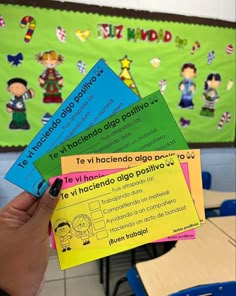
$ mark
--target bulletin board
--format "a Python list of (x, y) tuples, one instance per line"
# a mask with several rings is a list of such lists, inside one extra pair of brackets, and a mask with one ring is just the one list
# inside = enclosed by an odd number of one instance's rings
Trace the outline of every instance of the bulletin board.
[(0, 111), (1, 117), (0, 140), (0, 151), (23, 150), (59, 107), (98, 60), (102, 58), (115, 73), (141, 98), (159, 89), (162, 93), (177, 123), (190, 147), (206, 147), (235, 146), (235, 27), (235, 23), (217, 20), (132, 10), (50, 1), (0, 1), (0, 37), (1, 41), (0, 56), (1, 73), (0, 84)]

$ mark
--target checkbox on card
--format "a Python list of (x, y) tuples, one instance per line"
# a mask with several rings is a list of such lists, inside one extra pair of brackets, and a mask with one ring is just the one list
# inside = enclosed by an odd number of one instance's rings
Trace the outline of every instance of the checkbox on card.
[(104, 231), (100, 231), (96, 233), (96, 236), (98, 240), (103, 239), (108, 237), (108, 235), (107, 230), (102, 230)]
[(97, 220), (103, 218), (103, 215), (101, 210), (97, 210), (99, 211), (95, 211), (91, 213), (92, 220)]
[(89, 205), (89, 209), (92, 211), (99, 209), (100, 209), (100, 202), (98, 201), (93, 201), (95, 202), (90, 202)]
[(100, 230), (104, 228), (105, 228), (106, 224), (105, 226), (105, 221), (103, 220), (99, 220), (101, 221), (98, 221), (93, 224), (94, 228), (94, 230)]

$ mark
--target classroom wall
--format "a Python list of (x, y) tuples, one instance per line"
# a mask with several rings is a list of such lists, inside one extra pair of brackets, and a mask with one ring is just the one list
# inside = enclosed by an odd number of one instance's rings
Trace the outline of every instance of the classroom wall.
[[(166, 0), (164, 1), (156, 0), (88, 0), (78, 1), (74, 0), (70, 0), (66, 2), (73, 2), (116, 7), (159, 12), (170, 13), (219, 19), (230, 21), (235, 21), (235, 0), (176, 0)], [(206, 170), (212, 173), (212, 189), (222, 191), (236, 191), (235, 184), (235, 177), (236, 149), (232, 147), (233, 148), (221, 148), (201, 149), (202, 170)], [(13, 152), (11, 153), (0, 153), (0, 207), (4, 206), (12, 197), (21, 192), (21, 189), (14, 185), (4, 179), (4, 175), (19, 156), (20, 153)]]
[(61, 1), (62, 2), (71, 2), (89, 4), (104, 6), (123, 8), (140, 10), (144, 10), (167, 13), (178, 14), (189, 16), (196, 16), (208, 18), (219, 19), (230, 21), (235, 21), (235, 0), (197, 0), (199, 1), (191, 0), (128, 0), (71, 0)]

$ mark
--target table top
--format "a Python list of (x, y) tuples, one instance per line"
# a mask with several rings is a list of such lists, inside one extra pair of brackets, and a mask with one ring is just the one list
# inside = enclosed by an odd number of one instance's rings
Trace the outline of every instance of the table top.
[(234, 192), (222, 192), (220, 191), (206, 190), (204, 188), (203, 192), (205, 208), (207, 209), (214, 208), (219, 208), (223, 201), (229, 199), (235, 199), (236, 197), (236, 193)]
[(214, 217), (207, 219), (217, 227), (231, 239), (235, 241), (236, 241), (236, 216), (224, 216), (220, 217)]
[(216, 226), (207, 220), (206, 223), (196, 230), (197, 237), (193, 240), (183, 241), (178, 241), (175, 247), (167, 253), (157, 258), (136, 264), (136, 267), (145, 288), (149, 296), (164, 296), (178, 291), (184, 289), (198, 285), (217, 282), (235, 280), (235, 274), (236, 270), (235, 265), (235, 257), (236, 247), (234, 243), (220, 230)]

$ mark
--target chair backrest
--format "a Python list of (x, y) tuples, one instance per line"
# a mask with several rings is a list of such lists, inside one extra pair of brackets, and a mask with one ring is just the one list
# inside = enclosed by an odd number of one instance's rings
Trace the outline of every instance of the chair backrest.
[(203, 189), (210, 189), (211, 187), (212, 177), (210, 173), (206, 171), (202, 171), (202, 181)]
[(231, 216), (236, 215), (236, 199), (231, 199), (233, 200), (227, 200), (223, 201), (220, 207), (220, 216)]
[(228, 281), (230, 282), (215, 283), (198, 286), (187, 289), (174, 293), (168, 296), (230, 296), (235, 295), (236, 289), (236, 281)]

